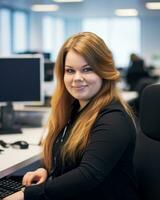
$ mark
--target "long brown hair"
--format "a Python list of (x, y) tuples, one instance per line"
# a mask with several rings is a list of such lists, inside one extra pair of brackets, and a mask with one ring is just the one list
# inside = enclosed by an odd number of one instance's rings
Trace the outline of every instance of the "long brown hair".
[(70, 37), (63, 45), (59, 52), (55, 66), (55, 72), (57, 85), (51, 102), (52, 111), (50, 117), (48, 125), (48, 134), (45, 141), (44, 146), (43, 156), (45, 166), (48, 171), (50, 171), (52, 167), (52, 147), (56, 137), (59, 133), (64, 127), (69, 119), (71, 114), (71, 108), (73, 103), (75, 99), (69, 94), (65, 87), (64, 82), (64, 73), (65, 59), (68, 52), (72, 50), (81, 55), (93, 69), (103, 80), (103, 84), (101, 89), (98, 93), (92, 100), (86, 108), (81, 114), (74, 125), (67, 141), (64, 145), (62, 150), (62, 154), (63, 160), (66, 156), (74, 160), (75, 160), (77, 153), (81, 152), (86, 147), (88, 140), (90, 131), (92, 126), (95, 121), (100, 110), (110, 103), (113, 99), (117, 99), (123, 106), (130, 116), (132, 117), (131, 111), (128, 106), (123, 100), (120, 96), (116, 88), (116, 81), (119, 80), (119, 73), (116, 69), (113, 61), (112, 54), (102, 39), (95, 34), (90, 32), (81, 32)]

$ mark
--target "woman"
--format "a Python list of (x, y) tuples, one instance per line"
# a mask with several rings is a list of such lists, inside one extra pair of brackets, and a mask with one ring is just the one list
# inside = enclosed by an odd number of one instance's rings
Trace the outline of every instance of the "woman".
[(121, 98), (116, 88), (116, 82), (119, 78), (119, 74), (114, 65), (112, 55), (102, 39), (93, 33), (87, 32), (83, 32), (72, 36), (66, 41), (60, 50), (55, 67), (57, 79), (57, 86), (52, 99), (52, 111), (49, 122), (49, 128), (48, 135), (44, 144), (44, 168), (40, 168), (33, 172), (28, 172), (23, 179), (23, 184), (26, 186), (24, 192), (21, 191), (5, 199), (20, 200), (52, 200), (76, 200), (81, 199), (134, 200), (138, 199), (136, 189), (133, 168), (133, 158), (135, 147), (136, 132), (133, 117), (128, 106)]
[(130, 56), (130, 64), (126, 72), (126, 79), (128, 86), (129, 84), (129, 89), (132, 91), (137, 91), (138, 87), (139, 84), (141, 80), (148, 79), (150, 78), (149, 74), (145, 65), (145, 63), (143, 59), (137, 55), (133, 53)]

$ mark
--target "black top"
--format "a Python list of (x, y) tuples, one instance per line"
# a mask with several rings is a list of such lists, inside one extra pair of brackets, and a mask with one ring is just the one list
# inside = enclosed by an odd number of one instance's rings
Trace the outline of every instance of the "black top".
[[(104, 108), (99, 114), (91, 131), (88, 145), (83, 153), (77, 157), (76, 164), (69, 160), (62, 164), (61, 159), (58, 152), (62, 145), (61, 140), (63, 134), (65, 141), (68, 137), (69, 133), (69, 127), (64, 137), (64, 130), (62, 131), (56, 141), (53, 149), (55, 154), (52, 156), (57, 158), (56, 165), (56, 170), (52, 173), (52, 177), (42, 184), (26, 187), (24, 194), (26, 200), (52, 200), (50, 199), (59, 200), (78, 200), (97, 199), (104, 200), (102, 199), (111, 200), (138, 200), (134, 176), (133, 163), (133, 159), (135, 147), (136, 131), (132, 121), (121, 105), (117, 102), (113, 102)], [(75, 119), (75, 115), (69, 124), (71, 127)]]

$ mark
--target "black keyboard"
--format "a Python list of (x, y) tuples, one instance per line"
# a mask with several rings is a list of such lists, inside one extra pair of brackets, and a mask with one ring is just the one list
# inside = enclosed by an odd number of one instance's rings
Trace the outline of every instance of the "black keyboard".
[(0, 134), (18, 134), (23, 132), (19, 129), (4, 129), (0, 128)]
[(6, 177), (1, 179), (0, 180), (0, 200), (1, 200), (6, 197), (16, 192), (21, 190), (22, 187), (24, 187), (21, 182), (21, 180), (14, 180), (16, 179), (9, 177), (11, 178)]

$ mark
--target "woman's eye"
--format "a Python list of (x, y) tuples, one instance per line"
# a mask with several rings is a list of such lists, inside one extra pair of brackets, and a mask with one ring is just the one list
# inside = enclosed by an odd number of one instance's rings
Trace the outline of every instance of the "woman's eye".
[(65, 69), (65, 72), (71, 74), (69, 73), (74, 73), (74, 70), (72, 69)]
[(84, 72), (88, 72), (93, 71), (91, 67), (86, 67), (88, 68), (84, 68), (83, 71)]

